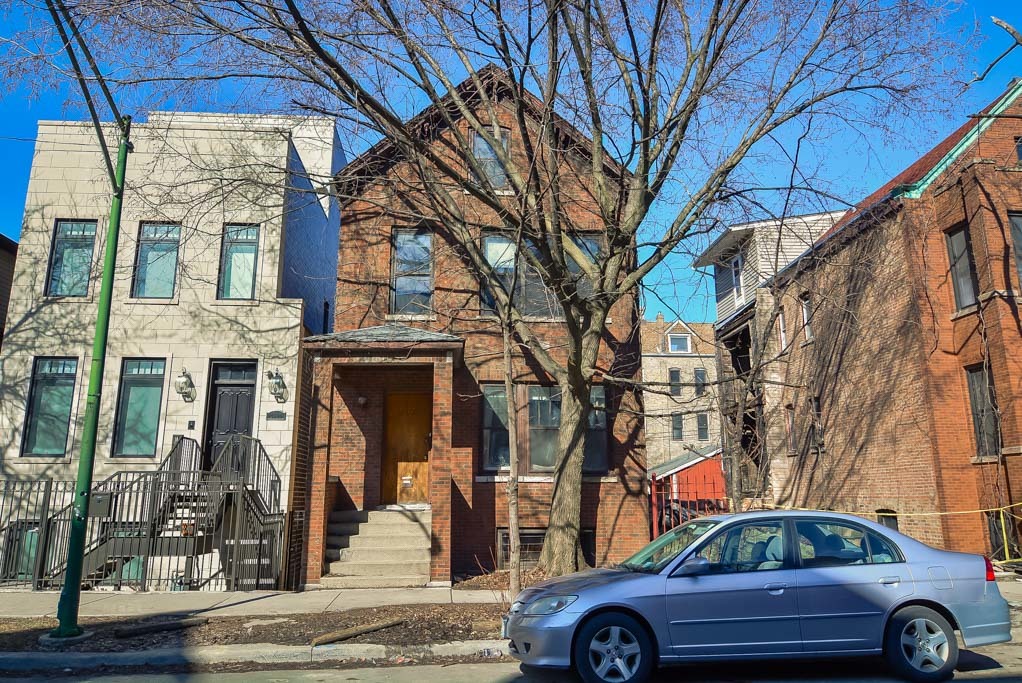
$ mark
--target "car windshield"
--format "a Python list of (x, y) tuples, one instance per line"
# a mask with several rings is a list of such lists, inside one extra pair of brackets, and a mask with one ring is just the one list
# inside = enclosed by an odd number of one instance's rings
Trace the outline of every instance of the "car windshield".
[(718, 520), (704, 518), (691, 521), (677, 527), (662, 535), (619, 565), (627, 570), (651, 573), (655, 573), (660, 571), (695, 541), (719, 524)]

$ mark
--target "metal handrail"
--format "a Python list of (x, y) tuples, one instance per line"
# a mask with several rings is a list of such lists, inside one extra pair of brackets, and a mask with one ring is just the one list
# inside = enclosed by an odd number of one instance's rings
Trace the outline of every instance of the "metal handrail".
[(233, 435), (225, 443), (210, 471), (226, 479), (238, 478), (244, 484), (250, 487), (259, 497), (265, 512), (273, 513), (280, 512), (281, 478), (261, 442), (257, 439), (243, 435)]

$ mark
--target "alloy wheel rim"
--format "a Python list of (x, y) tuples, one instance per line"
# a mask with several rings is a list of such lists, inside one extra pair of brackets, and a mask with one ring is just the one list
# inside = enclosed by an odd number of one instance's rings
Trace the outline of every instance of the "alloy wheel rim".
[(903, 655), (912, 667), (919, 671), (930, 672), (940, 670), (946, 664), (950, 650), (949, 637), (939, 625), (929, 619), (923, 618), (917, 618), (912, 620), (905, 626), (901, 635), (900, 644)]
[(589, 662), (593, 670), (600, 679), (609, 683), (621, 683), (631, 680), (639, 668), (641, 661), (641, 649), (637, 639), (627, 628), (616, 626), (608, 626), (597, 632), (592, 639), (589, 646)]

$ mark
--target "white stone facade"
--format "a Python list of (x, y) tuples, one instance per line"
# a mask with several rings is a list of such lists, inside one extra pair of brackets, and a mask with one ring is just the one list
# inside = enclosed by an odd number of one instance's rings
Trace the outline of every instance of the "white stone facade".
[[(132, 126), (133, 153), (129, 154), (100, 415), (95, 471), (97, 482), (119, 470), (153, 469), (169, 451), (175, 434), (205, 442), (210, 374), (212, 361), (255, 361), (256, 375), (252, 436), (261, 440), (282, 478), (282, 495), (287, 496), (299, 382), (298, 347), (304, 334), (324, 332), (324, 301), (332, 308), (336, 280), (339, 213), (335, 199), (324, 189), (344, 161), (333, 122), (325, 118), (304, 119), (160, 113)], [(110, 206), (110, 186), (93, 129), (82, 122), (39, 122), (16, 271), (0, 361), (0, 477), (10, 479), (73, 479), (77, 467)], [(155, 457), (142, 458), (112, 457), (114, 419), (124, 359), (163, 359), (165, 363)], [(22, 447), (34, 360), (47, 357), (73, 358), (77, 360), (67, 446), (63, 456), (24, 455)], [(97, 227), (87, 294), (73, 297), (47, 295), (57, 220), (96, 220)], [(181, 225), (173, 298), (164, 299), (135, 298), (133, 288), (141, 224), (154, 221)], [(224, 226), (228, 224), (258, 225), (253, 299), (218, 299)], [(282, 400), (269, 395), (266, 373), (279, 371), (288, 390)], [(178, 395), (173, 384), (184, 368), (191, 374), (195, 398)], [(106, 131), (109, 146), (116, 152), (116, 134), (112, 126)], [(306, 258), (312, 241), (317, 258)]]

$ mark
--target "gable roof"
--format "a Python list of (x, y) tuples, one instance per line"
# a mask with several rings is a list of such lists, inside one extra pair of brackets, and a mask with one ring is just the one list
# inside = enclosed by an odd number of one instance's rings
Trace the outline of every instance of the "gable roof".
[(721, 446), (717, 444), (711, 444), (696, 449), (688, 450), (683, 454), (649, 469), (647, 473), (647, 478), (662, 478), (668, 476), (697, 464), (713, 458), (721, 453)]
[(671, 354), (681, 357), (697, 355), (715, 355), (713, 324), (709, 323), (690, 323), (679, 320), (664, 320), (659, 318), (653, 321), (645, 320), (640, 321), (640, 339), (642, 354), (667, 354), (666, 338), (667, 334), (691, 334), (691, 354)]
[[(345, 166), (336, 176), (342, 203), (349, 201), (403, 158), (403, 153), (390, 137), (386, 136)], [(448, 127), (447, 118), (458, 120), (463, 118), (452, 94), (448, 93), (437, 102), (430, 104), (406, 122), (405, 127), (423, 139), (434, 140)], [(592, 139), (555, 112), (543, 112), (543, 103), (526, 89), (523, 99), (530, 110), (537, 114), (549, 114), (553, 126), (568, 140), (574, 142), (574, 150), (589, 157), (588, 150), (593, 143)], [(491, 91), (490, 96), (496, 99), (517, 85), (505, 70), (491, 63), (478, 70), (476, 76), (483, 88)], [(475, 82), (471, 75), (454, 87), (454, 92), (469, 105), (479, 102), (481, 98)], [(628, 171), (605, 154), (606, 166), (612, 173), (626, 175)]]
[(968, 121), (847, 212), (843, 218), (821, 236), (817, 243), (822, 243), (861, 217), (875, 211), (885, 202), (899, 198), (916, 199), (967, 150), (972, 147), (982, 133), (996, 120), (997, 116), (1012, 104), (1022, 93), (1022, 79), (1015, 79), (1001, 95), (989, 104), (976, 116), (970, 117)]

